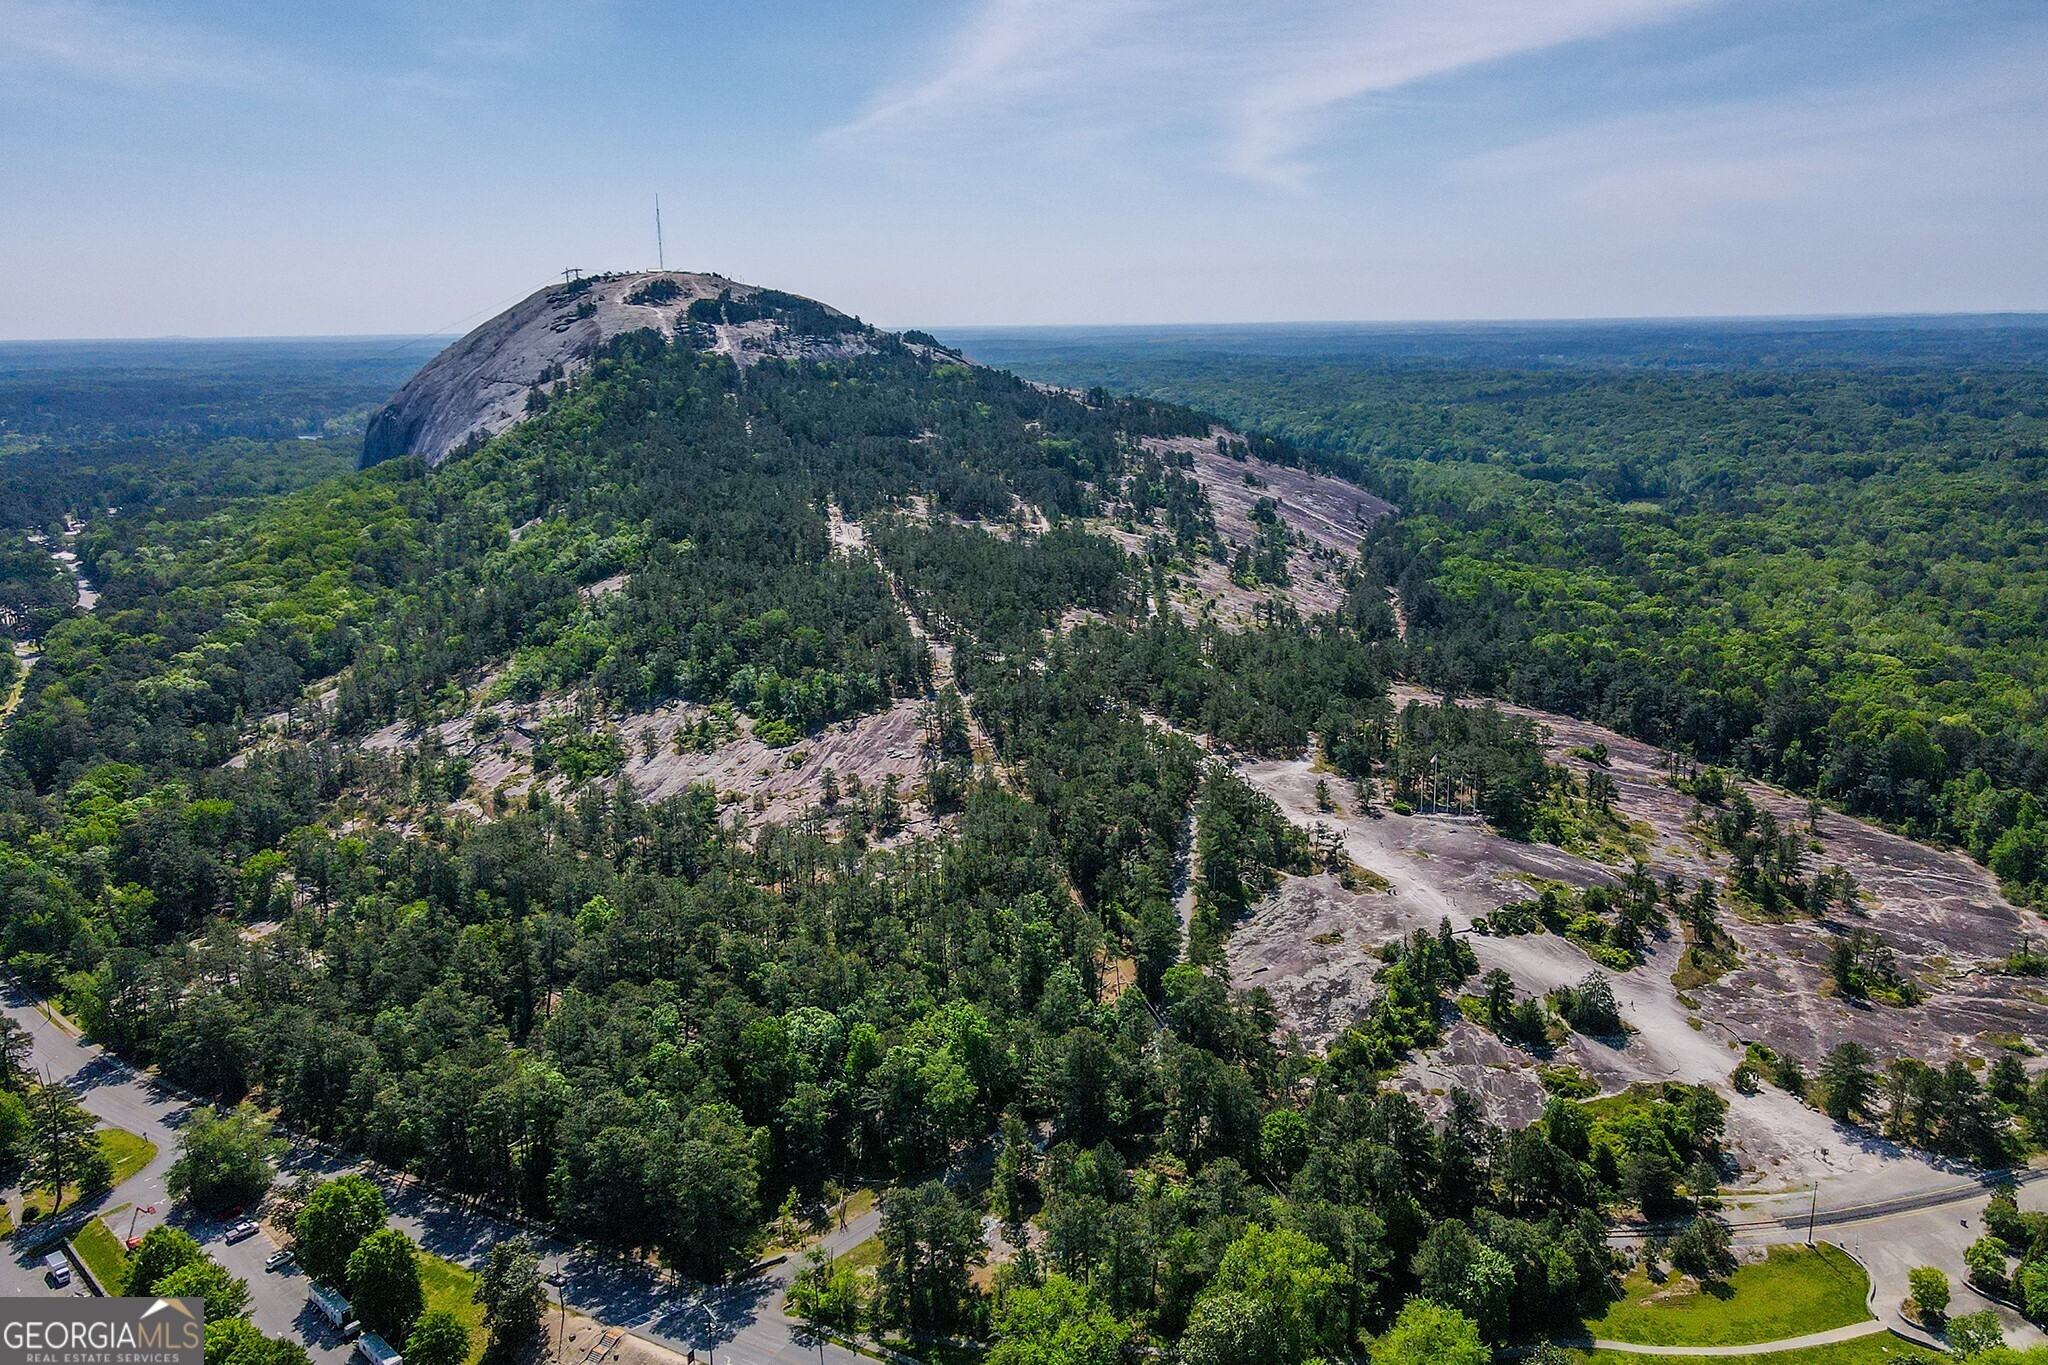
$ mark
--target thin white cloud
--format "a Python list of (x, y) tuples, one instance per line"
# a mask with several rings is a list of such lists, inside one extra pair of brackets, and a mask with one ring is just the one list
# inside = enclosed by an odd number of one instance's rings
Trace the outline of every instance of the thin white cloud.
[(291, 82), (295, 78), (281, 61), (228, 39), (193, 28), (172, 25), (138, 10), (62, 0), (0, 0), (0, 64), (52, 71), (70, 77), (130, 87), (180, 85), (219, 89), (258, 89)]
[(1235, 104), (1225, 163), (1243, 177), (1299, 188), (1311, 169), (1300, 157), (1329, 117), (1368, 96), (1389, 94), (1419, 83), (1518, 56), (1604, 36), (1664, 19), (1703, 0), (1391, 0), (1368, 6), (1341, 6), (1312, 31), (1300, 33), (1271, 57)]
[(1994, 57), (1938, 66), (1878, 83), (1768, 96), (1608, 121), (1479, 154), (1454, 169), (1466, 181), (1586, 219), (1643, 226), (1713, 218), (1733, 212), (1786, 211), (1805, 216), (1853, 206), (1954, 214), (1960, 202), (1993, 198), (2048, 201), (2048, 42), (2036, 42)]
[(1290, 5), (1245, 5), (1239, 0), (988, 0), (936, 58), (933, 70), (878, 96), (859, 117), (827, 135), (835, 139), (930, 136), (999, 118), (1011, 127), (1056, 124), (1085, 131), (1191, 122), (1211, 141), (1220, 164), (1238, 176), (1286, 187), (1301, 187), (1312, 168), (1304, 154), (1334, 118), (1365, 101), (1479, 66), (1653, 23), (1712, 0), (1300, 0)]
[(944, 119), (1061, 82), (1080, 68), (1093, 65), (1105, 41), (1156, 7), (1143, 0), (990, 0), (950, 45), (937, 72), (879, 97), (863, 115), (833, 133), (852, 137), (906, 125), (928, 118)]

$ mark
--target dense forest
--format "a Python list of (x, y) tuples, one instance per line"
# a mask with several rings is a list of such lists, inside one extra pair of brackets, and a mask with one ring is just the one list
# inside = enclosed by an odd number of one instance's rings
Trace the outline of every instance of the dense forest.
[[(1312, 872), (1326, 853), (1196, 742), (1273, 754), (1319, 747), (1336, 773), (1382, 776), (1408, 802), (1433, 756), (1471, 772), (1498, 827), (1560, 842), (1582, 837), (1528, 728), (1487, 711), (1388, 705), (1387, 681), (1404, 667), (1460, 683), (1613, 713), (1634, 677), (1659, 689), (1631, 724), (1779, 773), (1795, 737), (1829, 794), (1904, 821), (1939, 822), (1955, 803), (1949, 728), (1928, 727), (1919, 798), (1831, 781), (1862, 732), (1821, 719), (1766, 754), (1747, 716), (1712, 677), (1624, 659), (1572, 574), (1667, 596), (1671, 622), (1706, 606), (1659, 557), (1712, 536), (1641, 486), (1598, 493), (1590, 471), (1550, 483), (1510, 460), (1366, 458), (1307, 421), (1270, 455), (1349, 462), (1410, 506), (1352, 574), (1346, 610), (1230, 631), (1149, 608), (1164, 563), (1214, 530), (1199, 488), (1142, 455), (1140, 438), (1206, 433), (1210, 419), (1164, 400), (1058, 393), (887, 338), (857, 360), (750, 365), (642, 334), (620, 338), (521, 426), (430, 472), (414, 459), (334, 475), (326, 448), (286, 473), (287, 444), (236, 445), (248, 482), (186, 497), (180, 462), (76, 538), (102, 600), (91, 615), (54, 611), (0, 759), (0, 950), (13, 974), (60, 999), (94, 1037), (183, 1085), (686, 1274), (717, 1279), (856, 1184), (889, 1188), (873, 1291), (844, 1264), (808, 1267), (792, 1302), (814, 1320), (984, 1341), (1002, 1361), (1113, 1360), (1124, 1347), (1167, 1346), (1198, 1365), (1333, 1359), (1377, 1339), (1383, 1360), (1484, 1360), (1488, 1347), (1573, 1332), (1618, 1292), (1608, 1219), (1642, 1216), (1675, 1229), (1659, 1257), (1708, 1281), (1732, 1266), (1714, 1194), (1727, 1173), (1726, 1102), (1711, 1086), (1659, 1082), (1593, 1101), (1555, 1094), (1531, 1124), (1501, 1129), (1462, 1091), (1436, 1119), (1386, 1080), (1463, 1009), (1515, 1030), (1521, 1017), (1446, 921), (1383, 946), (1374, 1008), (1321, 1057), (1279, 1034), (1265, 993), (1232, 988), (1219, 945), (1282, 874)], [(644, 801), (603, 756), (479, 821), (446, 813), (466, 781), (422, 736), (487, 699), (569, 696), (590, 722), (679, 701), (779, 745), (907, 699), (927, 707), (925, 770), (949, 773), (948, 822), (914, 837), (819, 807), (771, 825), (706, 785)], [(1928, 1144), (1999, 1158), (2048, 1135), (2048, 1086), (1987, 1095), (1968, 1069), (1921, 1079), (1905, 1111)], [(1900, 670), (1870, 712), (1889, 743), (1914, 707), (1973, 705), (1992, 664), (2024, 678), (2029, 642), (1985, 629), (1967, 679)], [(1524, 906), (1620, 966), (1674, 907), (1639, 885), (1611, 898)], [(2028, 783), (2039, 713), (1984, 704), (1969, 754), (1991, 808)], [(1545, 545), (1578, 528), (1578, 505), (1667, 536), (1637, 575)], [(1157, 510), (1154, 560), (1131, 560), (1080, 522), (1116, 504)], [(1870, 1059), (1847, 1055), (1813, 1095), (1878, 1120)], [(1503, 480), (1497, 541), (1445, 480), (1465, 468)], [(1570, 1027), (1601, 1029), (1615, 1007), (1592, 986), (1557, 1002)], [(106, 481), (56, 473), (59, 511), (99, 512)], [(1019, 1252), (983, 1292), (984, 1206)], [(909, 628), (898, 593), (949, 649), (960, 692), (935, 688), (933, 644)], [(1997, 420), (2027, 430), (2033, 402), (2016, 382), (1982, 399)], [(1643, 454), (1636, 475), (1675, 498), (1697, 471)], [(864, 519), (875, 558), (834, 551), (832, 513)], [(1557, 468), (1608, 459), (1604, 437), (1559, 442)], [(1806, 696), (1826, 699), (1863, 675), (1814, 668)], [(1988, 856), (2036, 817), (2016, 795)], [(971, 763), (961, 693), (996, 762)], [(986, 1196), (937, 1179), (986, 1162)], [(360, 742), (395, 721), (411, 742), (389, 752)], [(1184, 935), (1173, 890), (1184, 865), (1195, 910)], [(1410, 618), (1404, 647), (1383, 606), (1392, 585)], [(1057, 1355), (1047, 1339), (1076, 1330), (1095, 1354)], [(373, 793), (397, 793), (409, 818), (382, 820)], [(1796, 498), (1727, 516), (1762, 526)], [(1759, 587), (1743, 620), (1777, 620)]]
[(1840, 806), (1968, 849), (2021, 898), (2039, 898), (2048, 879), (2048, 831), (2040, 801), (2048, 780), (2048, 651), (2039, 634), (2048, 567), (2048, 334), (2038, 325), (1931, 321), (1923, 325), (1725, 324), (1686, 329), (1657, 324), (1215, 333), (969, 335), (969, 349), (1059, 383), (1111, 385), (1199, 406), (1286, 440), (1402, 506), (1371, 548), (1372, 566), (1403, 601), (1413, 674), (1450, 690), (1494, 695), (1594, 720), (1713, 761), (1734, 764)]
[(45, 553), (25, 542), (27, 532), (59, 530), (68, 515), (183, 520), (199, 518), (233, 501), (298, 489), (353, 468), (365, 417), (432, 349), (421, 341), (70, 343), (0, 344), (0, 631), (17, 640), (37, 638), (72, 601), (70, 586)]

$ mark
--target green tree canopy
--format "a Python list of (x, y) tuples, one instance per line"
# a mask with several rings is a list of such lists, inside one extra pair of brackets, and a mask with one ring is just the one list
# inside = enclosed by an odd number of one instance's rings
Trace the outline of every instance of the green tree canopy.
[(347, 1284), (349, 1259), (367, 1236), (383, 1227), (387, 1215), (382, 1193), (374, 1183), (361, 1175), (347, 1175), (321, 1184), (308, 1198), (292, 1226), (297, 1258), (311, 1278), (338, 1286)]
[(402, 1230), (387, 1228), (370, 1233), (348, 1258), (347, 1283), (352, 1310), (365, 1327), (393, 1343), (406, 1341), (425, 1307), (416, 1246)]
[(214, 1322), (246, 1313), (250, 1299), (248, 1284), (208, 1258), (180, 1266), (159, 1278), (150, 1292), (164, 1298), (192, 1297), (204, 1300), (207, 1320)]
[(204, 1337), (204, 1365), (309, 1365), (309, 1357), (303, 1346), (293, 1341), (268, 1337), (245, 1318), (231, 1317), (207, 1321)]
[(1482, 1340), (1476, 1324), (1464, 1314), (1426, 1299), (1412, 1301), (1403, 1308), (1393, 1325), (1374, 1343), (1370, 1356), (1375, 1365), (1489, 1365), (1493, 1354)]
[(1040, 1286), (1015, 1286), (1005, 1294), (995, 1316), (993, 1344), (987, 1358), (988, 1365), (1116, 1365), (1131, 1334), (1088, 1285), (1051, 1273)]
[[(1344, 1277), (1325, 1248), (1292, 1229), (1269, 1230), (1256, 1226), (1247, 1229), (1225, 1252), (1213, 1280), (1196, 1303), (1188, 1331), (1211, 1360), (1231, 1359), (1239, 1341), (1258, 1341), (1265, 1360), (1287, 1365), (1341, 1352), (1346, 1348)], [(1205, 1307), (1213, 1298), (1220, 1301), (1206, 1312)]]
[(969, 1270), (986, 1256), (979, 1217), (941, 1182), (933, 1181), (911, 1189), (888, 1192), (879, 1235), (885, 1255), (879, 1273), (882, 1306), (891, 1319), (918, 1331), (949, 1331), (963, 1320), (971, 1294)]
[(62, 1086), (45, 1085), (34, 1088), (29, 1098), (28, 1183), (51, 1193), (54, 1204), (61, 1208), (66, 1187), (75, 1183), (86, 1196), (106, 1189), (111, 1177), (111, 1166), (95, 1138), (97, 1123)]
[(183, 1230), (166, 1224), (160, 1224), (144, 1234), (126, 1261), (122, 1292), (137, 1296), (154, 1294), (158, 1283), (171, 1272), (207, 1259), (199, 1243)]
[(540, 1333), (546, 1300), (538, 1256), (532, 1243), (524, 1237), (515, 1237), (493, 1244), (473, 1290), (474, 1300), (482, 1306), (491, 1349), (494, 1354), (508, 1353), (534, 1339)]
[(203, 1113), (193, 1116), (177, 1134), (178, 1155), (167, 1174), (169, 1192), (209, 1211), (253, 1204), (267, 1192), (275, 1173), (270, 1161), (275, 1147), (269, 1122), (251, 1105), (243, 1104), (221, 1116)]
[(457, 1316), (445, 1309), (434, 1309), (422, 1312), (402, 1348), (402, 1353), (408, 1365), (465, 1365), (470, 1353), (471, 1341), (469, 1329)]

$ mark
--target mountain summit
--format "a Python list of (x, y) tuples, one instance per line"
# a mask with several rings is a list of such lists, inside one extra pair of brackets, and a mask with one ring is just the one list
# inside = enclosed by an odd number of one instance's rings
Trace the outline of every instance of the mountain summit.
[(735, 282), (718, 275), (681, 272), (638, 272), (587, 277), (541, 289), (454, 342), (408, 382), (368, 423), (361, 460), (364, 466), (415, 454), (436, 465), (467, 443), (487, 438), (519, 422), (533, 407), (533, 395), (583, 369), (604, 343), (624, 333), (646, 330), (730, 357), (743, 366), (768, 356), (810, 359), (850, 356), (873, 350), (874, 330), (852, 316), (807, 298)]

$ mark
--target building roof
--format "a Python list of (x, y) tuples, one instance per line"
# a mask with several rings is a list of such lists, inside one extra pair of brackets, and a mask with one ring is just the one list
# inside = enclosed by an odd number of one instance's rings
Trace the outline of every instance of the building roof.
[(356, 1349), (360, 1352), (374, 1365), (402, 1365), (403, 1357), (378, 1335), (374, 1333), (365, 1332), (356, 1340)]

